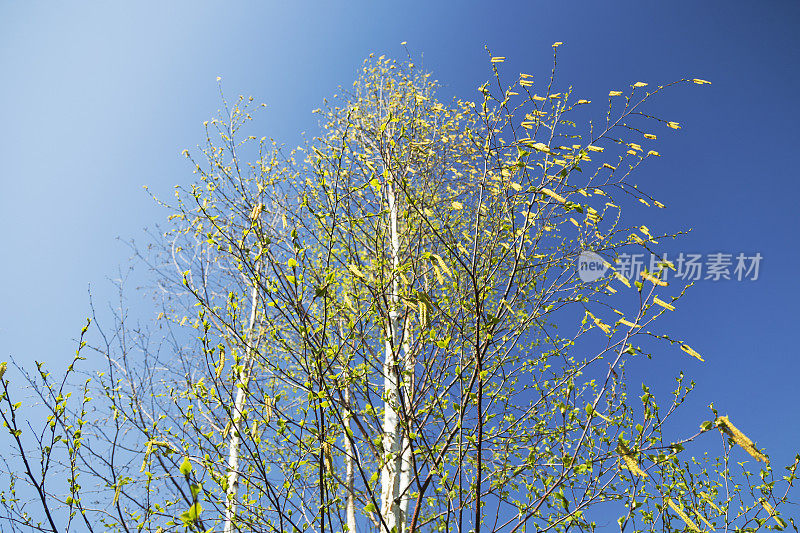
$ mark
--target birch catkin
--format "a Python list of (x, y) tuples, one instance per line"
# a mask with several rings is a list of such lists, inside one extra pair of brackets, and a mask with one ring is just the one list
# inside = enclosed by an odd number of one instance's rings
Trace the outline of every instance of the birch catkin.
[(621, 457), (627, 469), (635, 475), (638, 475), (646, 478), (648, 476), (639, 466), (635, 458), (635, 454), (622, 443), (618, 444), (617, 450)]
[(680, 505), (676, 503), (671, 499), (667, 497), (667, 502), (671, 509), (685, 522), (687, 526), (694, 531), (700, 531), (698, 527), (688, 516)]
[(769, 459), (757, 449), (752, 441), (730, 422), (727, 416), (720, 416), (717, 420), (717, 426), (719, 427), (720, 431), (732, 438), (733, 441), (741, 447), (749, 454), (758, 461), (769, 463)]

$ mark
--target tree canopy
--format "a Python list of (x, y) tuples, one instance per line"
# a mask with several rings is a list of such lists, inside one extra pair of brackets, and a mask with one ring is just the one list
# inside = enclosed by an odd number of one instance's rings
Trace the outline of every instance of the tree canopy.
[[(160, 202), (169, 213), (167, 225), (138, 256), (156, 282), (157, 321), (150, 325), (132, 324), (123, 310), (112, 327), (85, 328), (73, 365), (57, 380), (40, 364), (26, 378), (49, 413), (39, 426), (25, 425), (8, 376), (2, 377), (2, 415), (14, 456), (5, 455), (8, 486), (2, 494), (6, 520), (16, 530), (67, 531), (301, 531), (452, 532), (593, 531), (617, 523), (620, 531), (751, 531), (788, 526), (780, 511), (788, 505), (798, 462), (777, 474), (767, 455), (725, 415), (697, 413), (698, 430), (678, 435), (668, 424), (695, 385), (678, 370), (674, 392), (662, 397), (626, 379), (625, 362), (671, 350), (702, 359), (687, 343), (662, 330), (658, 317), (677, 311), (686, 287), (665, 282), (666, 259), (630, 280), (615, 268), (615, 258), (633, 248), (658, 253), (658, 241), (675, 235), (652, 233), (633, 206), (666, 207), (631, 181), (657, 153), (657, 135), (681, 128), (679, 123), (652, 115), (648, 106), (657, 95), (677, 84), (708, 84), (704, 79), (683, 79), (655, 86), (638, 81), (595, 104), (558, 80), (554, 69), (546, 76), (503, 72), (504, 57), (490, 57), (491, 75), (474, 99), (439, 99), (434, 78), (411, 62), (369, 57), (355, 82), (318, 110), (320, 133), (290, 152), (272, 139), (251, 134), (257, 103), (239, 96), (206, 124), (206, 145), (185, 153), (194, 170), (194, 181)], [(586, 251), (603, 261), (606, 274), (587, 281), (576, 265)], [(89, 352), (106, 367), (82, 362)], [(34, 498), (18, 496), (22, 484)]]

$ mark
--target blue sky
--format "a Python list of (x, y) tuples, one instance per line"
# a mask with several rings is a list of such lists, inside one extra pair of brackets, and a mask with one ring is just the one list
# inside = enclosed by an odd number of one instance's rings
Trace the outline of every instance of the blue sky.
[(496, 3), (370, 2), (229, 2), (102, 3), (6, 2), (0, 8), (0, 216), (4, 237), (0, 275), (0, 360), (67, 362), (88, 310), (87, 287), (101, 305), (113, 298), (112, 279), (130, 253), (117, 239), (143, 238), (143, 228), (164, 219), (141, 185), (163, 195), (192, 176), (180, 152), (201, 142), (202, 123), (219, 108), (216, 77), (221, 75), (227, 95), (249, 94), (268, 105), (256, 127), (291, 146), (300, 142), (300, 132), (315, 133), (317, 122), (311, 111), (340, 84), (348, 85), (369, 52), (403, 57), (403, 40), (444, 85), (443, 94), (471, 98), (489, 74), (485, 46), (506, 57), (508, 73), (524, 71), (542, 77), (550, 72), (552, 43), (560, 40), (560, 79), (582, 97), (602, 102), (610, 89), (623, 90), (638, 80), (656, 84), (687, 76), (711, 80), (713, 85), (679, 87), (658, 100), (658, 113), (683, 124), (680, 132), (659, 132), (661, 159), (647, 166), (635, 181), (669, 207), (646, 215), (654, 232), (693, 228), (673, 249), (699, 253), (762, 253), (760, 277), (756, 282), (699, 282), (663, 326), (705, 355), (706, 363), (698, 363), (673, 348), (634, 372), (665, 383), (681, 368), (699, 382), (695, 403), (697, 423), (709, 416), (704, 407), (711, 401), (782, 463), (800, 449), (800, 426), (796, 420), (800, 281), (798, 243), (800, 186), (794, 162), (800, 141), (800, 36), (800, 2), (540, 2)]

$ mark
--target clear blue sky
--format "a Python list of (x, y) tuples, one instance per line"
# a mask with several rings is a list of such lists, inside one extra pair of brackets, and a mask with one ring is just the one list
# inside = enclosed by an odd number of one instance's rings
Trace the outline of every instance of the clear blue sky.
[(0, 359), (67, 361), (88, 310), (87, 287), (91, 284), (97, 303), (114, 297), (109, 279), (127, 262), (128, 250), (115, 237), (141, 239), (143, 228), (164, 218), (141, 187), (145, 183), (161, 195), (192, 177), (180, 151), (201, 141), (201, 124), (219, 108), (216, 77), (221, 76), (227, 94), (250, 94), (270, 107), (257, 123), (262, 132), (294, 146), (301, 131), (315, 132), (317, 117), (310, 112), (340, 84), (350, 84), (362, 59), (372, 51), (402, 57), (404, 40), (445, 86), (444, 94), (471, 98), (488, 73), (485, 46), (508, 59), (509, 72), (549, 73), (552, 43), (560, 40), (560, 79), (574, 86), (581, 97), (602, 101), (609, 89), (623, 89), (640, 80), (656, 84), (687, 76), (712, 80), (713, 86), (679, 88), (658, 101), (661, 114), (684, 125), (679, 134), (662, 133), (661, 159), (645, 168), (636, 181), (668, 206), (666, 210), (647, 212), (652, 230), (694, 229), (675, 247), (688, 252), (762, 253), (763, 258), (758, 282), (699, 282), (664, 326), (702, 352), (707, 363), (698, 363), (676, 350), (666, 350), (640, 371), (664, 383), (680, 368), (698, 380), (696, 422), (708, 417), (703, 406), (712, 401), (782, 463), (800, 449), (800, 426), (796, 418), (800, 281), (798, 243), (800, 188), (795, 162), (800, 142), (800, 3), (792, 1), (616, 2), (406, 2), (402, 5), (386, 2), (72, 2), (4, 2), (0, 7), (0, 218), (4, 232), (0, 269)]

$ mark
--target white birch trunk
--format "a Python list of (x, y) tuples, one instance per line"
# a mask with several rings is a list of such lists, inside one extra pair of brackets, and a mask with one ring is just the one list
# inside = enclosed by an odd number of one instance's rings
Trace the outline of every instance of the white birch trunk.
[[(412, 450), (410, 441), (408, 437), (409, 427), (403, 433), (400, 477), (399, 488), (401, 497), (400, 512), (400, 522), (404, 529), (408, 521), (408, 517), (410, 501), (410, 489), (412, 477)], [(410, 324), (407, 319), (405, 327), (403, 347), (404, 355), (404, 370), (410, 374), (403, 382), (404, 405), (407, 418), (411, 417), (411, 407), (413, 384), (413, 373), (415, 366), (414, 357), (411, 348), (411, 339)], [(399, 533), (401, 528), (397, 528)]]
[(236, 381), (236, 393), (232, 415), (227, 466), (227, 483), (225, 507), (225, 515), (223, 533), (234, 533), (235, 529), (234, 523), (236, 514), (238, 490), (240, 433), (242, 424), (242, 414), (246, 404), (247, 396), (247, 386), (251, 369), (254, 361), (256, 348), (252, 339), (256, 319), (258, 287), (254, 282), (251, 301), (251, 312), (246, 337), (247, 346), (243, 366)]
[[(394, 529), (397, 533), (401, 533), (402, 525), (400, 514), (400, 472), (402, 468), (402, 432), (398, 419), (398, 410), (400, 398), (400, 386), (398, 368), (400, 347), (402, 343), (403, 327), (401, 323), (399, 305), (399, 284), (397, 278), (394, 274), (389, 296), (389, 318), (386, 330), (385, 358), (383, 366), (384, 380), (384, 417), (382, 442), (383, 446), (383, 463), (381, 467), (381, 515), (386, 526), (390, 532)], [(386, 183), (389, 212), (390, 251), (392, 266), (395, 271), (399, 265), (399, 252), (400, 244), (397, 225), (398, 211), (395, 194), (395, 184), (389, 179)]]
[[(345, 457), (346, 493), (346, 521), (349, 533), (357, 533), (356, 525), (355, 504), (355, 463), (354, 465), (356, 450), (349, 436), (352, 432), (351, 427), (351, 416), (348, 409), (347, 415), (344, 417), (345, 433), (344, 438), (348, 452)], [(345, 401), (350, 408), (350, 388), (349, 384), (345, 390)]]
[[(352, 435), (351, 392), (351, 387), (348, 382), (344, 391), (344, 400), (347, 408), (343, 417), (344, 433), (343, 449), (346, 450), (344, 461), (345, 461), (345, 484), (346, 496), (345, 503), (346, 523), (349, 533), (357, 533), (355, 506), (355, 470), (356, 450), (355, 445), (350, 436)], [(338, 324), (340, 345), (344, 346), (345, 338), (341, 320)], [(342, 372), (346, 374), (345, 369), (349, 368), (349, 363), (345, 358), (342, 362)]]

